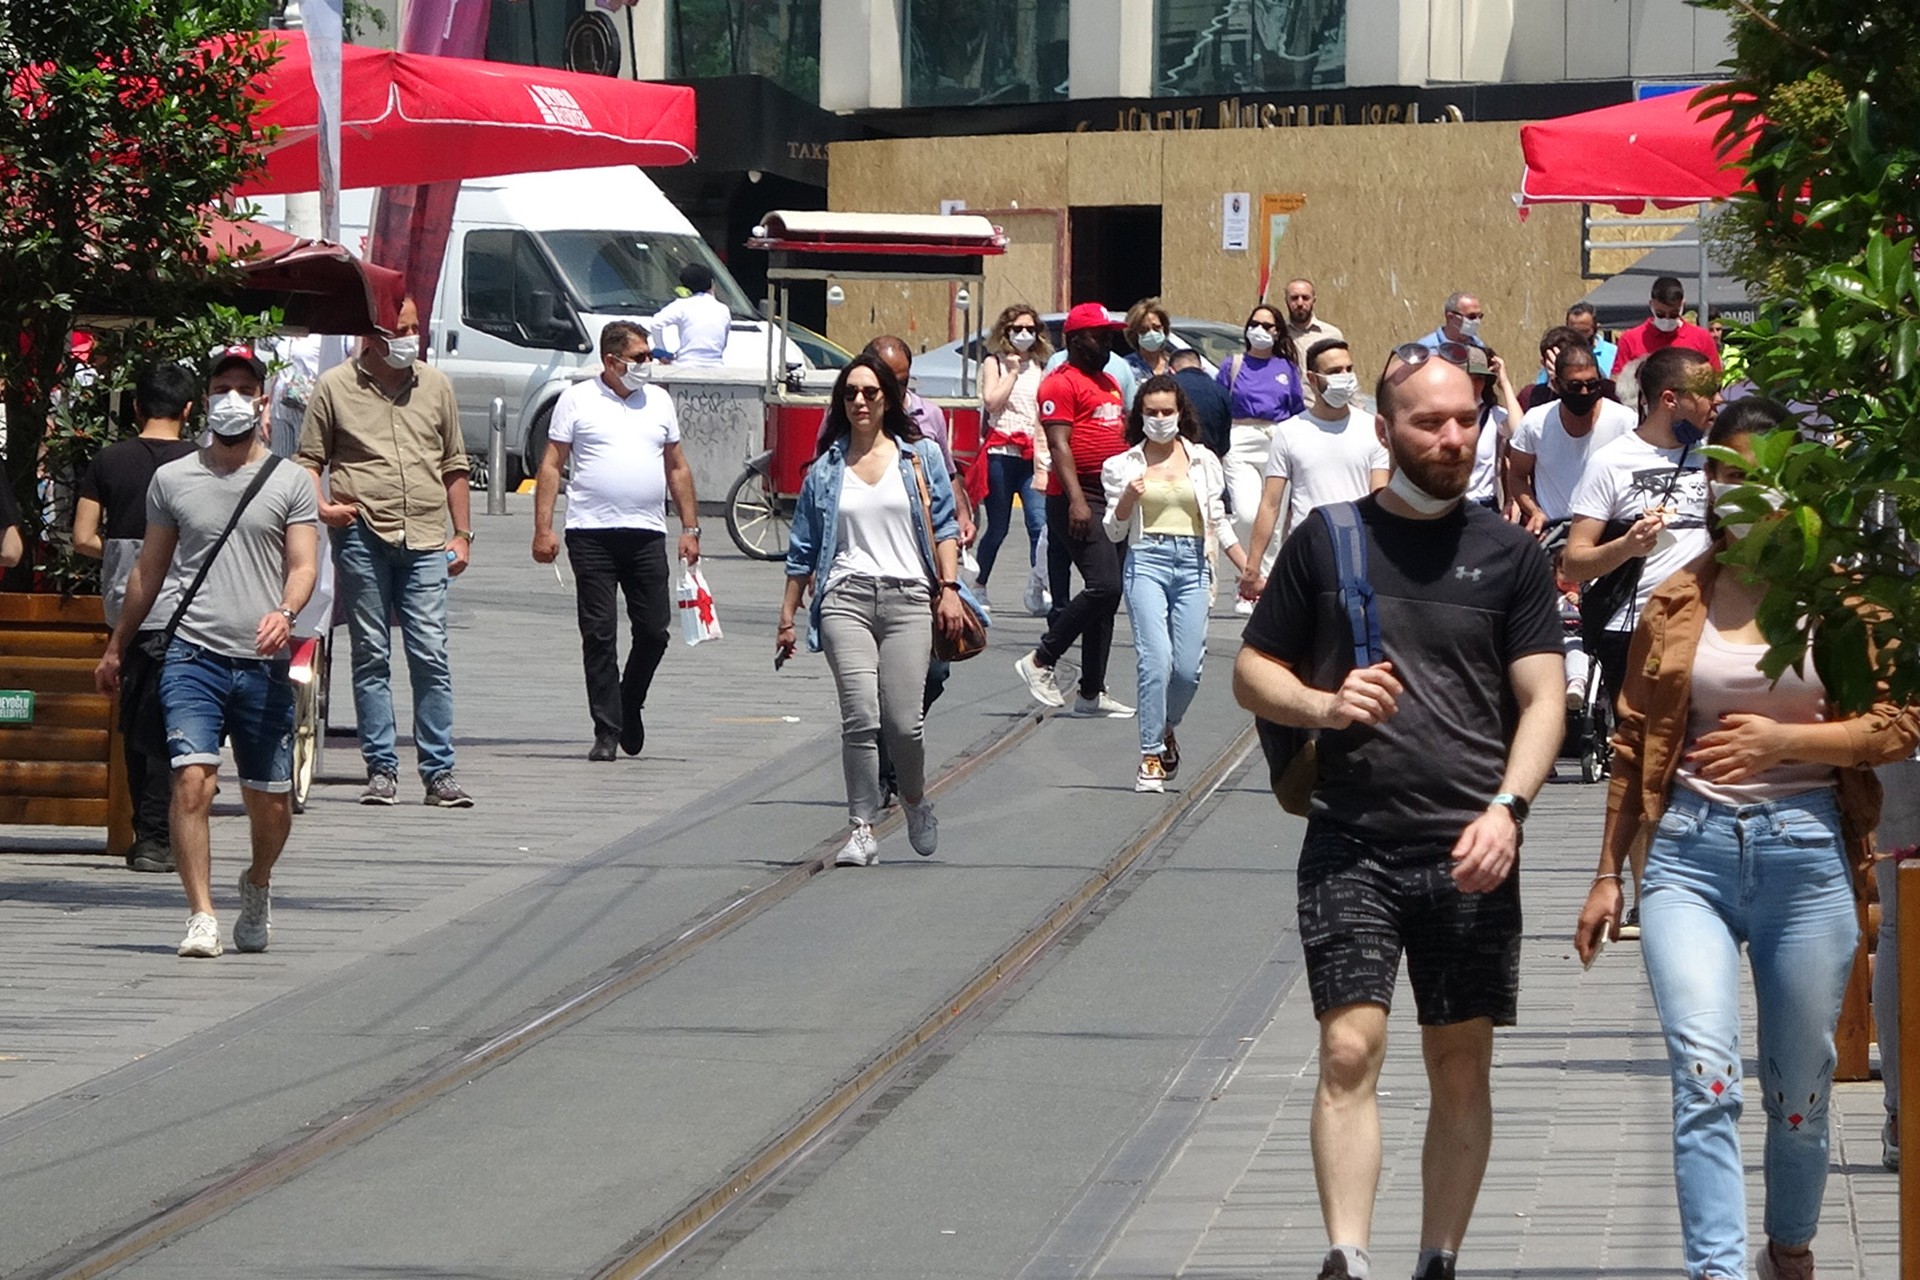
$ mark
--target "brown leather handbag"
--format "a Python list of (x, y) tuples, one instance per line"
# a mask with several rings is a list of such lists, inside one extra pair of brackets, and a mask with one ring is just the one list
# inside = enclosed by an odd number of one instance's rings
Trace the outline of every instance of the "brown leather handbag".
[[(974, 602), (962, 591), (958, 593), (965, 617), (963, 628), (957, 637), (949, 637), (938, 625), (938, 604), (944, 590), (932, 563), (928, 565), (932, 607), (934, 614), (932, 653), (935, 659), (951, 663), (964, 661), (980, 654), (987, 648), (986, 624)], [(918, 454), (909, 450), (909, 458), (918, 483), (921, 511), (929, 552), (937, 545), (931, 513), (930, 489)]]

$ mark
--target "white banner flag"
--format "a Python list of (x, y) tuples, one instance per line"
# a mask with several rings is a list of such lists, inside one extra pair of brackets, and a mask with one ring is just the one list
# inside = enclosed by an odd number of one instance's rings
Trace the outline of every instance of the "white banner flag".
[(311, 72), (319, 100), (317, 150), (322, 237), (336, 243), (340, 241), (339, 202), (340, 178), (339, 158), (343, 44), (343, 0), (309, 0), (300, 6), (309, 50)]

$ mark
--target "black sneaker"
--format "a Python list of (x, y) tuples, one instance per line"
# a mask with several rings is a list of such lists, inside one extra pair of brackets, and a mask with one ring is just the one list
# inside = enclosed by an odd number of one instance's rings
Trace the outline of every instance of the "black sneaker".
[(382, 805), (391, 806), (397, 804), (397, 774), (382, 772), (374, 772), (369, 775), (368, 782), (359, 799), (361, 805)]
[(138, 838), (126, 855), (127, 866), (131, 871), (153, 873), (173, 873), (176, 869), (175, 859), (168, 840), (164, 838), (148, 836)]
[(1619, 928), (1619, 941), (1638, 941), (1642, 935), (1639, 909), (1637, 904), (1626, 913)]
[(618, 738), (618, 745), (628, 756), (638, 756), (643, 749), (646, 736), (643, 715), (638, 709), (630, 712), (623, 712), (623, 723)]
[(1326, 1254), (1316, 1280), (1349, 1280), (1350, 1274), (1345, 1255), (1342, 1251), (1335, 1249)]
[(1455, 1280), (1455, 1261), (1445, 1258), (1437, 1257), (1430, 1260), (1425, 1270), (1415, 1275), (1412, 1280)]
[(596, 734), (595, 740), (587, 755), (588, 760), (594, 762), (610, 762), (615, 760), (618, 742), (614, 734)]
[(475, 802), (458, 783), (453, 772), (449, 770), (435, 776), (426, 783), (424, 803), (430, 806), (454, 808), (471, 808)]

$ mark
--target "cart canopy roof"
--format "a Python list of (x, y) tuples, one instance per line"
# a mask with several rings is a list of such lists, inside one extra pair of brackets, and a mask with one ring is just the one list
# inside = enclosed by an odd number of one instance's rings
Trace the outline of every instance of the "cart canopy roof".
[(983, 216), (966, 214), (938, 215), (776, 210), (765, 215), (748, 244), (753, 248), (790, 252), (926, 253), (980, 255), (995, 255), (1005, 253), (1006, 235)]

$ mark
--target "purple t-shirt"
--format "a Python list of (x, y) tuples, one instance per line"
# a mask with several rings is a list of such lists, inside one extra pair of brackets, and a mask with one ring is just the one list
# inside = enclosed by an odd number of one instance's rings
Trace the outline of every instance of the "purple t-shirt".
[(1292, 362), (1280, 357), (1262, 357), (1243, 354), (1231, 357), (1220, 366), (1215, 381), (1229, 390), (1234, 420), (1255, 419), (1279, 423), (1305, 411), (1299, 370)]

